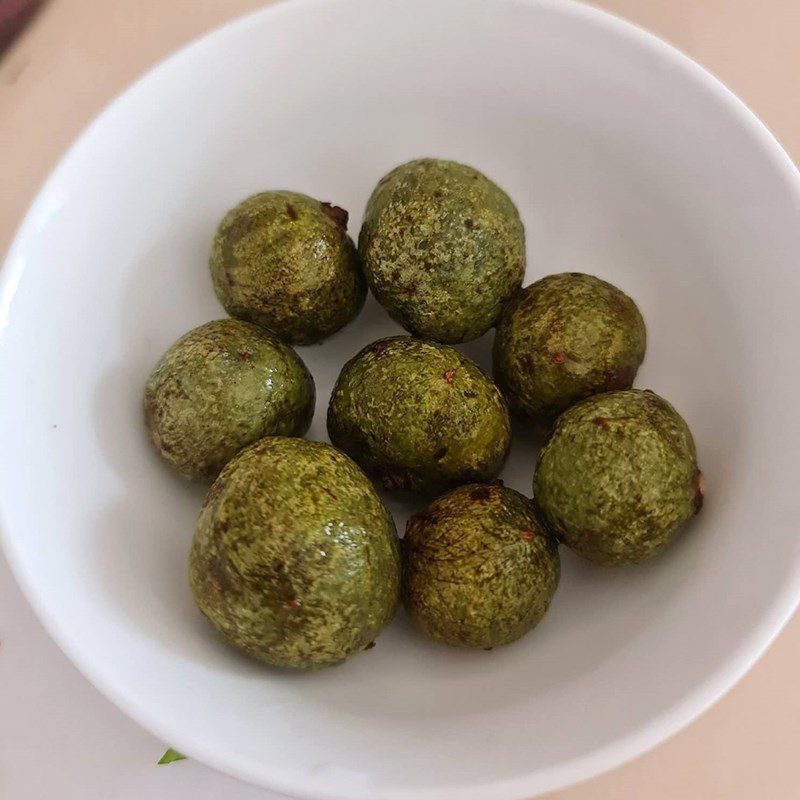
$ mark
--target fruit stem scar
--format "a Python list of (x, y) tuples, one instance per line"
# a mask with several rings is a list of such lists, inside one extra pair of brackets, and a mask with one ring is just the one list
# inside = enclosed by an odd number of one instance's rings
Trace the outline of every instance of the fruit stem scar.
[(349, 213), (344, 209), (327, 202), (322, 202), (321, 205), (323, 212), (339, 227), (346, 232), (349, 219)]
[(382, 475), (380, 480), (383, 486), (386, 490), (396, 489), (404, 489), (407, 483), (407, 479), (403, 474), (388, 472)]
[(706, 485), (705, 487), (705, 482), (702, 472), (697, 468), (694, 479), (695, 494), (694, 503), (694, 513), (697, 514), (702, 508), (704, 500)]

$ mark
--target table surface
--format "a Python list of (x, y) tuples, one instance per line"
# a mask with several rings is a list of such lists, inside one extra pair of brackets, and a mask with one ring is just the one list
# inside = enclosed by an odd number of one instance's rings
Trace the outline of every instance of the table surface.
[[(55, 798), (62, 800), (217, 800), (277, 800), (277, 795), (245, 785), (190, 760), (156, 767), (165, 746), (127, 718), (89, 684), (50, 641), (24, 600), (0, 555), (0, 797), (12, 800)], [(113, 0), (51, 0), (0, 60), (0, 149), (2, 164), (0, 191), (0, 253), (4, 252), (33, 194), (66, 146), (111, 98), (163, 55), (230, 18), (264, 4), (261, 0)], [(800, 738), (800, 691), (795, 670), (800, 657), (800, 617), (796, 616), (756, 667), (725, 698), (688, 728), (638, 760), (586, 783), (548, 796), (550, 800), (599, 800), (627, 798), (702, 800), (794, 800), (798, 797), (796, 751)], [(601, 0), (597, 3), (655, 32), (695, 58), (728, 84), (767, 124), (797, 163), (800, 158), (800, 1), (796, 0)]]

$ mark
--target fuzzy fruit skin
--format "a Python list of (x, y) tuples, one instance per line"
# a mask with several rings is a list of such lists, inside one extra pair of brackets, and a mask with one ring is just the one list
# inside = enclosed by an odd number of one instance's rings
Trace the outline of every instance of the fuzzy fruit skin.
[(670, 542), (684, 523), (701, 509), (704, 490), (693, 438), (685, 421), (668, 402), (650, 391), (628, 390), (597, 395), (572, 407), (558, 418), (553, 432), (540, 454), (533, 481), (534, 498), (546, 524), (560, 541), (595, 563), (615, 565), (643, 562), (655, 555)]
[(314, 412), (316, 387), (304, 363), (292, 348), (258, 326), (232, 319), (222, 319), (199, 326), (177, 340), (164, 354), (149, 377), (144, 392), (145, 421), (152, 441), (162, 458), (179, 473), (192, 480), (212, 481), (228, 461), (241, 450), (264, 436), (273, 434), (302, 436), (308, 429)]
[(531, 501), (515, 491), (497, 484), (474, 484), (458, 487), (437, 498), (424, 510), (410, 519), (402, 544), (403, 560), (403, 601), (407, 611), (428, 638), (453, 646), (492, 648), (512, 642), (531, 630), (546, 613), (559, 582), (560, 566), (557, 543), (538, 522)]
[(646, 331), (644, 321), (634, 301), (614, 286), (593, 276), (577, 273), (562, 273), (548, 276), (522, 289), (507, 306), (498, 325), (494, 343), (493, 358), (494, 375), (507, 397), (512, 410), (535, 423), (546, 426), (571, 405), (593, 394), (630, 388), (646, 352)]
[(335, 664), (368, 646), (393, 616), (399, 596), (400, 576), (399, 548), (394, 523), (368, 479), (348, 457), (328, 444), (292, 438), (267, 437), (244, 451), (225, 468), (209, 492), (197, 522), (190, 554), (190, 584), (197, 605), (227, 643), (272, 666), (306, 669)]
[(210, 267), (214, 288), (218, 298), (230, 315), (253, 322), (273, 332), (285, 341), (298, 344), (317, 343), (344, 326), (360, 312), (366, 298), (366, 287), (354, 245), (346, 232), (346, 213), (305, 195), (287, 191), (274, 191), (253, 195), (229, 211), (221, 221), (212, 245)]
[(520, 286), (525, 272), (525, 235), (519, 213), (507, 194), (477, 170), (454, 162), (423, 158), (397, 167), (379, 182), (368, 202), (359, 239), (359, 250), (370, 289), (392, 317), (408, 331), (421, 338), (446, 343), (464, 342), (478, 338), (495, 324), (503, 306)]
[(405, 489), (419, 493), (432, 494), (459, 483), (492, 479), (503, 464), (510, 442), (510, 421), (507, 405), (498, 388), (472, 361), (450, 347), (409, 337), (394, 337), (376, 341), (363, 349), (344, 366), (331, 395), (327, 421), (330, 440), (349, 455), (388, 489)]

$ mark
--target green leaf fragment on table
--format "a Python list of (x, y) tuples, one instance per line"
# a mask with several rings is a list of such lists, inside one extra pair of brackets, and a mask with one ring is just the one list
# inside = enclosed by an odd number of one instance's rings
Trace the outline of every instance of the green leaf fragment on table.
[(186, 756), (185, 756), (170, 747), (159, 760), (157, 763), (160, 765), (167, 764), (177, 761), (186, 759)]

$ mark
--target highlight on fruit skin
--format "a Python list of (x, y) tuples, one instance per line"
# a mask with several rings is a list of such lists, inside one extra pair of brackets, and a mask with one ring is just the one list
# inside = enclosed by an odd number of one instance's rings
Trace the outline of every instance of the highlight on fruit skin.
[(559, 581), (560, 563), (556, 541), (538, 522), (532, 502), (520, 494), (497, 483), (462, 485), (442, 495), (410, 519), (402, 542), (403, 564), (403, 602), (409, 614), (428, 638), (448, 645), (489, 649), (515, 641), (535, 627), (547, 611)]
[(705, 486), (697, 461), (694, 439), (685, 421), (667, 401), (650, 391), (629, 390), (596, 395), (572, 407), (557, 419), (554, 430), (538, 457), (533, 483), (534, 499), (545, 523), (560, 541), (584, 557), (597, 563), (614, 565), (640, 563), (656, 555), (673, 540), (686, 522), (701, 510)]

